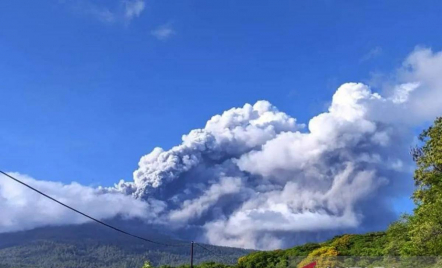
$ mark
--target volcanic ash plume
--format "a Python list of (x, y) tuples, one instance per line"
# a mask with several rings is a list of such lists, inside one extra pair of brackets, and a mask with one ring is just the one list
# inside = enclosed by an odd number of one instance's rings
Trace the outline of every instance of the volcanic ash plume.
[(195, 226), (204, 230), (204, 239), (210, 243), (244, 247), (271, 248), (284, 246), (299, 242), (320, 239), (346, 231), (354, 232), (381, 229), (397, 216), (392, 211), (392, 200), (410, 192), (412, 166), (408, 152), (413, 140), (413, 127), (432, 120), (442, 112), (441, 76), (433, 70), (442, 71), (442, 56), (424, 48), (412, 53), (395, 75), (397, 84), (385, 89), (383, 95), (372, 92), (369, 86), (357, 83), (346, 83), (338, 88), (327, 111), (314, 117), (304, 126), (266, 101), (258, 101), (253, 105), (247, 104), (240, 108), (231, 109), (211, 118), (204, 128), (193, 130), (182, 138), (182, 143), (169, 150), (156, 148), (149, 154), (141, 158), (132, 183), (121, 181), (114, 189), (161, 206), (154, 222), (180, 227)]
[[(305, 125), (298, 123), (296, 119), (280, 111), (267, 101), (259, 101), (254, 104), (228, 110), (211, 118), (203, 128), (193, 130), (182, 138), (182, 143), (168, 150), (156, 148), (142, 158), (131, 182), (120, 181), (115, 187), (94, 189), (73, 185), (61, 187), (80, 196), (83, 191), (95, 202), (107, 202), (117, 209), (100, 214), (102, 218), (115, 216), (127, 211), (131, 217), (142, 217), (149, 223), (162, 225), (164, 230), (175, 231), (211, 244), (265, 249), (289, 246), (305, 242), (322, 240), (344, 232), (361, 232), (383, 229), (398, 216), (392, 210), (392, 202), (397, 198), (409, 195), (412, 189), (412, 165), (408, 151), (418, 130), (442, 114), (442, 54), (426, 49), (416, 49), (404, 62), (402, 67), (394, 73), (392, 80), (377, 94), (368, 86), (358, 83), (345, 83), (334, 94), (328, 110), (314, 117)], [(0, 184), (0, 198), (6, 199), (6, 204), (18, 204), (31, 198), (24, 194), (8, 195)], [(55, 209), (48, 211), (49, 216), (31, 226), (43, 225), (46, 219), (59, 219), (64, 215)], [(90, 201), (73, 199), (81, 207), (93, 207)], [(8, 217), (8, 221), (20, 222), (17, 215)], [(0, 231), (8, 225), (0, 220)], [(15, 228), (20, 228), (21, 224), (14, 224)]]

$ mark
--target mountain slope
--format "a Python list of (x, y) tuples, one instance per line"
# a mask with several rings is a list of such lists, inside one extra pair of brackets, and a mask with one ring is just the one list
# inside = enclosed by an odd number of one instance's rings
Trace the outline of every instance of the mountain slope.
[[(78, 225), (45, 227), (27, 231), (0, 234), (0, 267), (4, 268), (37, 267), (53, 268), (74, 267), (92, 268), (105, 267), (133, 267), (140, 268), (146, 259), (155, 265), (169, 264), (174, 265), (188, 263), (190, 258), (190, 243), (172, 239), (151, 227), (132, 222), (129, 226), (126, 222), (126, 227), (131, 226), (133, 230), (129, 231), (156, 241), (172, 244), (183, 244), (183, 246), (175, 247), (152, 244), (118, 233), (94, 223)], [(224, 263), (236, 263), (237, 259), (251, 251), (242, 249), (204, 245), (217, 254), (215, 255), (199, 247), (195, 247), (195, 262), (198, 263), (211, 260)]]

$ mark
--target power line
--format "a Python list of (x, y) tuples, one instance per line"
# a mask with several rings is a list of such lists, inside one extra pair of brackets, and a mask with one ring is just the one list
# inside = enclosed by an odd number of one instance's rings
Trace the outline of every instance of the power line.
[(221, 254), (207, 248), (207, 247), (200, 245), (202, 244), (194, 243), (195, 244), (215, 256), (218, 257), (218, 261), (221, 261), (223, 263), (227, 263), (232, 264), (234, 262), (229, 256)]
[(213, 255), (217, 255), (217, 256), (222, 258), (220, 259), (223, 259), (227, 256), (224, 256), (211, 250), (210, 250), (207, 248), (197, 243), (193, 243), (200, 247), (213, 254)]
[(186, 246), (183, 244), (169, 244), (156, 241), (152, 240), (130, 233), (118, 228), (101, 221), (78, 210), (70, 206), (65, 204), (50, 196), (40, 191), (20, 180), (0, 170), (0, 173), (21, 184), (36, 192), (45, 197), (71, 210), (98, 223), (116, 231), (135, 238), (151, 243), (166, 246)]

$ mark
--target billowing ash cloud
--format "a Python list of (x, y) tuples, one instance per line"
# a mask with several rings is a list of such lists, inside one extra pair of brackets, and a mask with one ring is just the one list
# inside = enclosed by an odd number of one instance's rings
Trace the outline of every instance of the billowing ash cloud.
[[(390, 200), (401, 193), (402, 178), (410, 178), (405, 166), (409, 166), (406, 144), (411, 144), (411, 135), (396, 127), (394, 123), (372, 118), (370, 113), (371, 109), (393, 108), (397, 102), (372, 93), (368, 87), (362, 84), (349, 83), (341, 86), (335, 94), (328, 112), (318, 115), (309, 122), (308, 129), (296, 124), (296, 120), (278, 110), (266, 101), (259, 101), (255, 104), (229, 110), (208, 120), (205, 129), (198, 129), (183, 137), (183, 143), (167, 151), (157, 148), (140, 160), (139, 169), (134, 172), (134, 182), (121, 182), (116, 186), (117, 190), (151, 202), (161, 203), (164, 209), (158, 215), (155, 222), (178, 226), (196, 225), (202, 228), (206, 242), (233, 246), (265, 248), (282, 246), (302, 240), (309, 240), (312, 235), (319, 236), (346, 230), (356, 231), (360, 228), (381, 228), (395, 217), (390, 208)], [(377, 218), (366, 221), (366, 215)]]
[[(279, 111), (269, 103), (261, 100), (254, 105), (247, 104), (241, 108), (232, 109), (214, 117), (208, 121), (205, 128), (193, 130), (187, 135), (183, 136), (183, 143), (167, 151), (157, 147), (149, 154), (141, 158), (138, 170), (134, 172), (134, 183), (119, 182), (117, 188), (126, 193), (132, 193), (137, 197), (142, 198), (160, 194), (169, 194), (162, 189), (187, 173), (204, 173), (208, 171), (211, 175), (215, 175), (213, 179), (218, 180), (220, 176), (230, 168), (237, 170), (233, 163), (228, 163), (246, 153), (258, 149), (268, 141), (273, 139), (282, 132), (295, 131), (301, 126), (296, 126), (296, 120)], [(201, 184), (207, 184), (209, 178), (201, 178)], [(190, 183), (197, 183), (198, 178), (194, 177)], [(226, 163), (225, 167), (221, 166)]]
[[(94, 202), (114, 202), (121, 199), (112, 212), (98, 212), (102, 218), (129, 211), (130, 216), (143, 216), (150, 224), (158, 224), (178, 232), (185, 230), (187, 235), (214, 244), (253, 248), (277, 248), (304, 242), (325, 239), (333, 235), (345, 232), (360, 232), (385, 228), (396, 216), (391, 209), (393, 199), (410, 193), (412, 185), (412, 165), (408, 151), (413, 142), (415, 127), (431, 121), (437, 116), (442, 114), (442, 53), (434, 53), (427, 49), (417, 49), (409, 56), (382, 93), (374, 93), (369, 86), (358, 83), (346, 83), (338, 88), (327, 111), (314, 117), (305, 126), (266, 101), (258, 101), (253, 105), (247, 104), (240, 108), (231, 109), (211, 118), (202, 129), (193, 130), (182, 138), (182, 143), (168, 150), (157, 148), (140, 159), (139, 166), (130, 182), (121, 181), (112, 188), (82, 189), (91, 193)], [(54, 195), (68, 186), (56, 184)], [(0, 198), (12, 199), (0, 191)], [(84, 206), (86, 211), (96, 205)], [(83, 202), (76, 200), (80, 209)], [(12, 220), (20, 216), (11, 215)], [(83, 186), (69, 185), (74, 188)], [(25, 200), (29, 198), (19, 194)], [(0, 221), (0, 227), (6, 225)]]

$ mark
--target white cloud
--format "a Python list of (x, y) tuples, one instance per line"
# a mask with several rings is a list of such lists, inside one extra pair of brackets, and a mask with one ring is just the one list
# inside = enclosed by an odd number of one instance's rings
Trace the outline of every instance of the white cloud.
[(131, 20), (136, 17), (139, 17), (142, 12), (145, 8), (145, 2), (142, 0), (127, 0), (124, 2), (125, 8), (125, 10), (124, 15), (127, 20)]
[[(378, 104), (378, 107), (372, 109), (372, 116), (374, 120), (378, 120), (398, 123), (406, 125), (419, 125), (422, 123), (428, 123), (433, 121), (436, 117), (441, 115), (440, 106), (440, 101), (442, 98), (442, 77), (439, 75), (442, 71), (442, 52), (438, 52), (434, 53), (431, 49), (418, 47), (405, 59), (402, 65), (394, 74), (392, 79), (386, 79), (384, 93), (389, 100), (384, 102), (384, 105)], [(396, 105), (391, 106), (390, 101), (394, 101)]]
[(120, 0), (116, 6), (112, 6), (100, 4), (87, 0), (81, 0), (77, 1), (64, 1), (60, 3), (66, 4), (70, 7), (76, 12), (81, 14), (85, 14), (95, 18), (102, 22), (107, 24), (122, 23), (126, 24), (131, 22), (135, 18), (139, 17), (142, 13), (145, 8), (145, 0)]
[(174, 35), (176, 34), (175, 30), (173, 29), (171, 24), (165, 24), (158, 27), (152, 31), (151, 32), (152, 35), (159, 40), (161, 40), (163, 41), (168, 39)]
[(431, 49), (425, 48), (416, 48), (407, 58), (404, 62), (402, 67), (398, 72), (398, 80), (410, 83), (416, 87), (414, 90), (408, 90), (409, 100), (405, 105), (407, 110), (413, 113), (408, 115), (417, 122), (425, 120), (432, 120), (434, 117), (442, 115), (440, 111), (442, 96), (442, 51), (434, 53)]
[(106, 8), (100, 8), (95, 6), (91, 6), (86, 10), (84, 12), (89, 14), (95, 17), (102, 22), (110, 24), (115, 22), (116, 20), (117, 19), (115, 14), (108, 9)]
[[(46, 225), (56, 225), (76, 223), (83, 223), (90, 220), (46, 198), (1, 174), (0, 175), (0, 232), (4, 232), (30, 229)], [(28, 176), (17, 173), (8, 173), (11, 175), (61, 201), (90, 215), (99, 219), (111, 218), (118, 215), (127, 218), (137, 217), (142, 218), (149, 217), (149, 204), (122, 194), (116, 193), (101, 193), (96, 189), (78, 184), (74, 182), (69, 184), (64, 184), (56, 182), (36, 180)]]
[(362, 62), (370, 60), (375, 58), (381, 55), (382, 53), (382, 48), (378, 46), (372, 49), (367, 53), (361, 57), (360, 62)]

